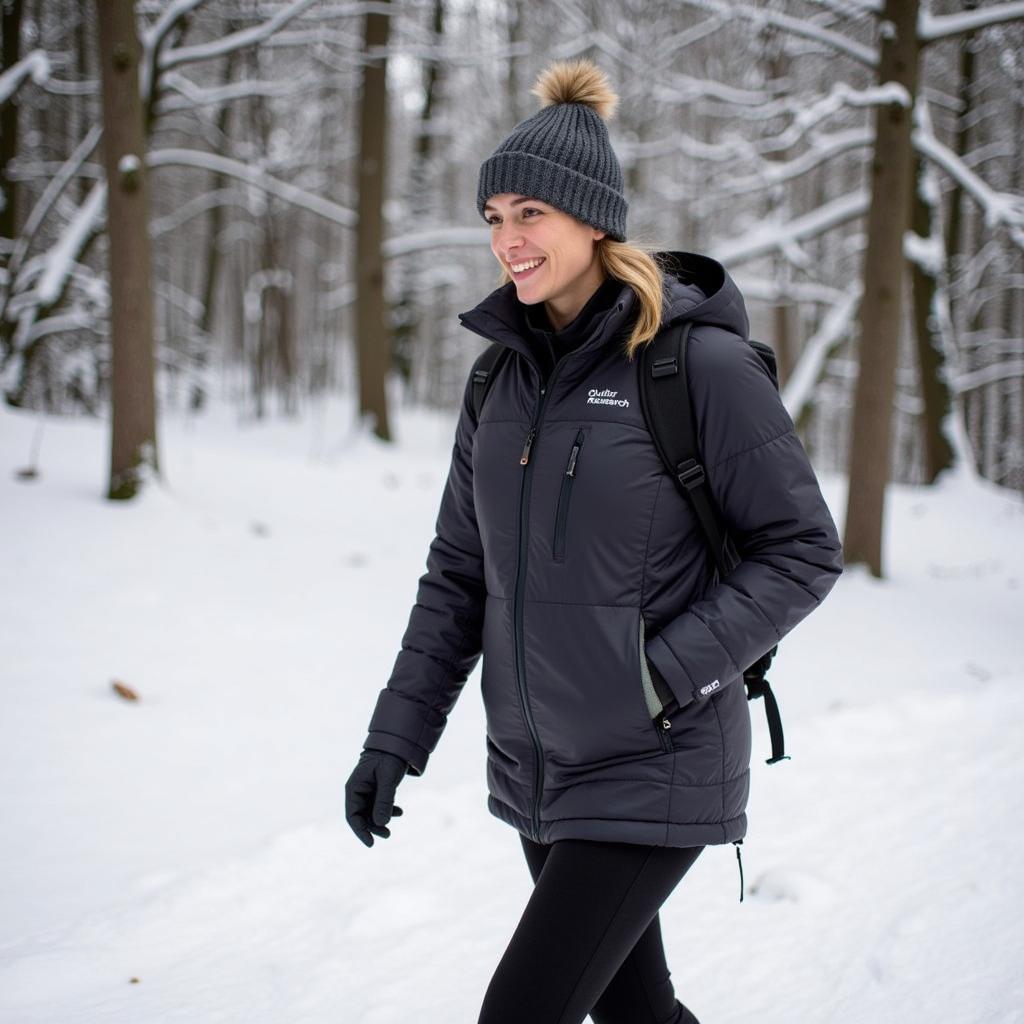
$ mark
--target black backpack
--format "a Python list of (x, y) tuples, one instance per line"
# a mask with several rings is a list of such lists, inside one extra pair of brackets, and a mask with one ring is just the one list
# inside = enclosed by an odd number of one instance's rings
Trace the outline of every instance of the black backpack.
[[(697, 438), (687, 380), (685, 358), (686, 344), (693, 322), (687, 321), (662, 331), (642, 348), (638, 362), (640, 402), (647, 425), (663, 463), (678, 487), (691, 503), (711, 550), (720, 580), (728, 575), (741, 560), (711, 495), (698, 451)], [(784, 738), (779, 710), (766, 673), (778, 648), (777, 644), (743, 672), (747, 700), (764, 698), (773, 756), (765, 762), (771, 764), (790, 758), (784, 752)], [(478, 421), (488, 387), (496, 376), (501, 362), (511, 350), (495, 341), (477, 358), (472, 371), (474, 413)], [(745, 339), (765, 364), (775, 388), (779, 386), (775, 353), (766, 343)], [(659, 694), (665, 701), (670, 694)]]

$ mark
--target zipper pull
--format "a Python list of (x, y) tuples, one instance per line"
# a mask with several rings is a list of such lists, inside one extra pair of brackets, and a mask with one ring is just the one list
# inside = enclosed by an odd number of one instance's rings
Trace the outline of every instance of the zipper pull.
[(520, 460), (520, 465), (526, 465), (529, 459), (530, 451), (536, 433), (536, 429), (531, 429), (526, 439)]
[(666, 717), (662, 719), (662, 727), (667, 730), (671, 728), (671, 720)]
[(739, 870), (740, 880), (740, 894), (739, 901), (743, 902), (744, 888), (743, 871), (740, 847), (744, 839), (733, 840), (735, 846)]
[(579, 444), (574, 444), (566, 471), (566, 475), (572, 477), (575, 475), (575, 469), (577, 457), (580, 446)]

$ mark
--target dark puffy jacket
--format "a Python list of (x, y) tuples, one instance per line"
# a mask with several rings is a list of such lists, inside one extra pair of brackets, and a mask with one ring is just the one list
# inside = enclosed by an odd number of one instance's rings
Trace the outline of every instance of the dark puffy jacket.
[[(502, 363), (475, 423), (468, 377), (451, 462), (426, 566), (392, 675), (377, 699), (364, 746), (398, 753), (421, 775), (468, 675), (483, 654), (481, 685), (485, 716), (489, 811), (537, 842), (579, 838), (675, 846), (729, 843), (745, 836), (752, 734), (742, 672), (820, 604), (842, 571), (841, 542), (793, 423), (757, 354), (744, 342), (748, 326), (742, 295), (719, 262), (692, 253), (659, 254), (667, 272), (664, 323), (694, 319), (686, 362), (701, 448), (713, 495), (736, 539), (743, 562), (720, 582), (698, 523), (658, 457), (639, 405), (637, 361), (627, 362), (621, 345), (635, 317), (635, 292), (624, 284), (618, 301), (595, 319), (582, 343), (561, 356), (545, 383), (511, 282), (459, 317), (464, 327), (514, 350)], [(645, 655), (670, 686), (680, 704), (663, 729)]]

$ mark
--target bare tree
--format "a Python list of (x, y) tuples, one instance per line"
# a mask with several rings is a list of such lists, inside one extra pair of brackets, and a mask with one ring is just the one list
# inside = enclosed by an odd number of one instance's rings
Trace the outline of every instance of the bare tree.
[(142, 104), (138, 85), (140, 51), (133, 0), (97, 0), (104, 126), (103, 153), (107, 184), (110, 292), (111, 296), (111, 456), (108, 498), (131, 499), (143, 485), (144, 466), (159, 474), (156, 429), (149, 213)]
[(846, 565), (866, 562), (874, 576), (882, 576), (881, 555), (884, 495), (889, 480), (892, 433), (892, 406), (902, 317), (903, 241), (908, 219), (912, 161), (911, 138), (912, 112), (917, 90), (918, 67), (917, 0), (886, 0), (878, 74), (879, 86), (894, 86), (892, 103), (876, 108), (874, 154), (871, 166), (871, 204), (868, 217), (868, 239), (864, 265), (864, 288), (860, 319), (859, 368), (853, 416), (853, 431), (843, 546)]
[[(8, 177), (8, 166), (18, 150), (18, 110), (12, 96), (0, 98), (0, 188), (3, 192), (3, 201), (0, 207), (0, 237), (10, 239), (15, 237), (15, 216), (17, 203), (16, 182)], [(2, 54), (2, 69), (13, 69), (20, 61), (20, 29), (23, 6), (22, 0), (0, 0), (0, 50)]]
[(391, 14), (372, 11), (364, 15), (365, 60), (362, 78), (357, 186), (359, 211), (356, 245), (356, 350), (358, 359), (359, 415), (373, 417), (373, 433), (385, 440), (390, 440), (385, 384), (389, 347), (385, 313), (383, 251), (383, 204), (388, 162), (387, 142), (388, 114), (386, 73), (387, 57), (381, 51), (387, 44)]

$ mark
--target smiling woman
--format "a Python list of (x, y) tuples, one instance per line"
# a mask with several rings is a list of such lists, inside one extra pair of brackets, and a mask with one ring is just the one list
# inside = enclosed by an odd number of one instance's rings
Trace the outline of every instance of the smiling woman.
[[(658, 910), (706, 847), (740, 842), (746, 833), (751, 729), (742, 673), (822, 601), (842, 569), (838, 534), (791, 420), (761, 359), (746, 342), (748, 323), (742, 295), (720, 262), (691, 252), (649, 252), (627, 240), (624, 180), (605, 125), (617, 101), (603, 73), (589, 59), (551, 64), (533, 87), (543, 107), (517, 126), (480, 168), (477, 200), (502, 277), (500, 286), (459, 317), (463, 326), (492, 343), (475, 362), (466, 380), (436, 532), (394, 670), (373, 711), (360, 762), (346, 785), (347, 819), (364, 843), (388, 835), (396, 787), (406, 774), (421, 775), (467, 678), (480, 657), (489, 811), (517, 831), (535, 887), (484, 996), (478, 1024), (581, 1024), (588, 1012), (595, 1024), (697, 1024), (676, 996), (661, 939)], [(635, 354), (654, 337), (687, 326), (686, 371), (710, 491), (744, 558), (725, 581), (719, 579), (696, 515), (665, 466), (645, 418)], [(655, 360), (661, 378), (672, 361)]]

